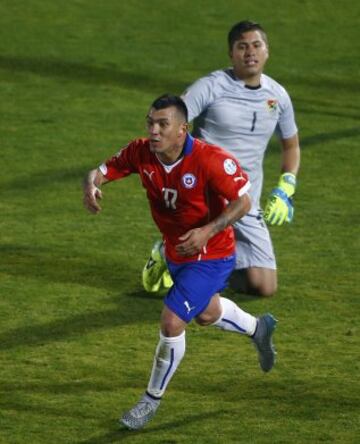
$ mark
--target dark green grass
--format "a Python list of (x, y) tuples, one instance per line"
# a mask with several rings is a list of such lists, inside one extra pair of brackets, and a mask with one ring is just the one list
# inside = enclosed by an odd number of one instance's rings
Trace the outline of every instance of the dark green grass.
[[(0, 443), (199, 443), (358, 443), (360, 433), (359, 340), (359, 206), (357, 197), (359, 162), (359, 102), (358, 30), (359, 6), (349, 1), (290, 1), (241, 3), (233, 1), (121, 2), (70, 1), (63, 4), (55, 1), (3, 1), (0, 5), (0, 120), (1, 154), (0, 199), (0, 363)], [(157, 415), (144, 431), (135, 434), (119, 428), (117, 416), (136, 402), (146, 385), (157, 340), (161, 297), (146, 295), (141, 289), (140, 272), (157, 232), (149, 216), (144, 193), (135, 177), (104, 187), (103, 212), (94, 218), (82, 209), (81, 181), (84, 174), (131, 139), (144, 134), (144, 116), (151, 100), (164, 91), (179, 93), (197, 77), (227, 64), (225, 36), (234, 21), (249, 17), (261, 21), (268, 31), (272, 49), (267, 72), (283, 83), (293, 97), (303, 148), (294, 224), (271, 230), (278, 258), (280, 289), (272, 300), (254, 300), (226, 293), (252, 314), (272, 311), (279, 320), (276, 338), (279, 359), (275, 370), (266, 376), (259, 371), (252, 345), (243, 337), (190, 325), (187, 336), (187, 353)], [(276, 183), (279, 170), (279, 150), (273, 142), (266, 158), (266, 192)]]

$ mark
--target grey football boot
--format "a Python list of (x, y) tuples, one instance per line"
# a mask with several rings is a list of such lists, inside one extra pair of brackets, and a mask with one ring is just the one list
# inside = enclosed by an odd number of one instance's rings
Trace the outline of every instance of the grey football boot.
[(277, 321), (272, 315), (268, 313), (257, 319), (257, 327), (255, 333), (252, 337), (252, 340), (257, 350), (258, 354), (259, 362), (261, 369), (265, 372), (269, 372), (272, 368), (275, 362), (276, 353), (275, 348), (272, 341), (272, 335), (276, 327)]
[(127, 412), (120, 418), (120, 422), (124, 424), (128, 428), (132, 430), (137, 430), (143, 428), (147, 423), (155, 414), (160, 404), (160, 399), (158, 400), (152, 398), (145, 393), (138, 403), (131, 409)]

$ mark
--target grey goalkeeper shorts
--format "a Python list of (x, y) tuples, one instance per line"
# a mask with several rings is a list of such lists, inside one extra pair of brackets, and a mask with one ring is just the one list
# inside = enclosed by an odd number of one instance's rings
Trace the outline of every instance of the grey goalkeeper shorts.
[(272, 269), (276, 269), (276, 260), (270, 234), (260, 212), (256, 215), (248, 214), (234, 224), (233, 227), (235, 232), (236, 246), (236, 262), (235, 269), (244, 269), (252, 267), (256, 267)]

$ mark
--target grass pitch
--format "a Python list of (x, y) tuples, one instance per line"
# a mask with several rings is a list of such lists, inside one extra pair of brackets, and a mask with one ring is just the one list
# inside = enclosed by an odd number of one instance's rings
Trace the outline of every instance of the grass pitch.
[[(0, 246), (0, 444), (84, 443), (88, 444), (127, 443), (358, 443), (360, 434), (359, 339), (359, 206), (356, 192), (358, 183), (360, 128), (359, 124), (358, 5), (347, 0), (254, 2), (178, 1), (115, 1), (71, 0), (67, 2), (3, 0), (0, 5), (0, 135), (1, 139), (0, 216), (1, 241)], [(134, 433), (118, 428), (117, 416), (136, 402), (147, 383), (158, 332), (161, 297), (147, 295), (141, 290), (140, 273), (157, 231), (149, 216), (144, 193), (136, 176), (104, 187), (103, 212), (95, 218), (85, 212), (81, 202), (81, 181), (84, 174), (131, 139), (144, 134), (144, 118), (150, 102), (162, 92), (181, 93), (185, 86), (200, 76), (228, 64), (225, 34), (234, 22), (246, 18), (258, 20), (268, 31), (271, 55), (266, 72), (285, 85), (293, 99), (303, 148), (293, 225), (271, 229), (278, 259), (280, 288), (275, 298), (255, 301), (226, 292), (246, 310), (255, 314), (272, 311), (280, 321), (275, 337), (279, 363), (268, 376), (259, 371), (253, 346), (243, 337), (190, 325), (187, 336), (187, 353), (154, 420), (142, 432)], [(279, 150), (274, 142), (267, 154), (265, 193), (276, 183), (279, 170)]]

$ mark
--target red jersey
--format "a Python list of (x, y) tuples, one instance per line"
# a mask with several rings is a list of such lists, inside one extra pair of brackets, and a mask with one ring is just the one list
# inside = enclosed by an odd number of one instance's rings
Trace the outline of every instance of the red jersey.
[(155, 153), (151, 152), (148, 139), (136, 139), (129, 144), (116, 155), (100, 166), (100, 170), (108, 180), (115, 180), (133, 173), (139, 174), (143, 186), (146, 190), (153, 218), (163, 235), (165, 246), (165, 254), (168, 259), (176, 263), (198, 260), (217, 259), (234, 254), (235, 247), (234, 234), (231, 226), (213, 236), (208, 242), (201, 253), (191, 257), (184, 257), (177, 254), (175, 246), (180, 243), (179, 237), (191, 229), (201, 227), (221, 214), (229, 201), (236, 200), (249, 189), (250, 185), (247, 175), (242, 170), (237, 160), (230, 154), (217, 146), (211, 145), (187, 135), (182, 157), (172, 165), (165, 165), (160, 161)]

